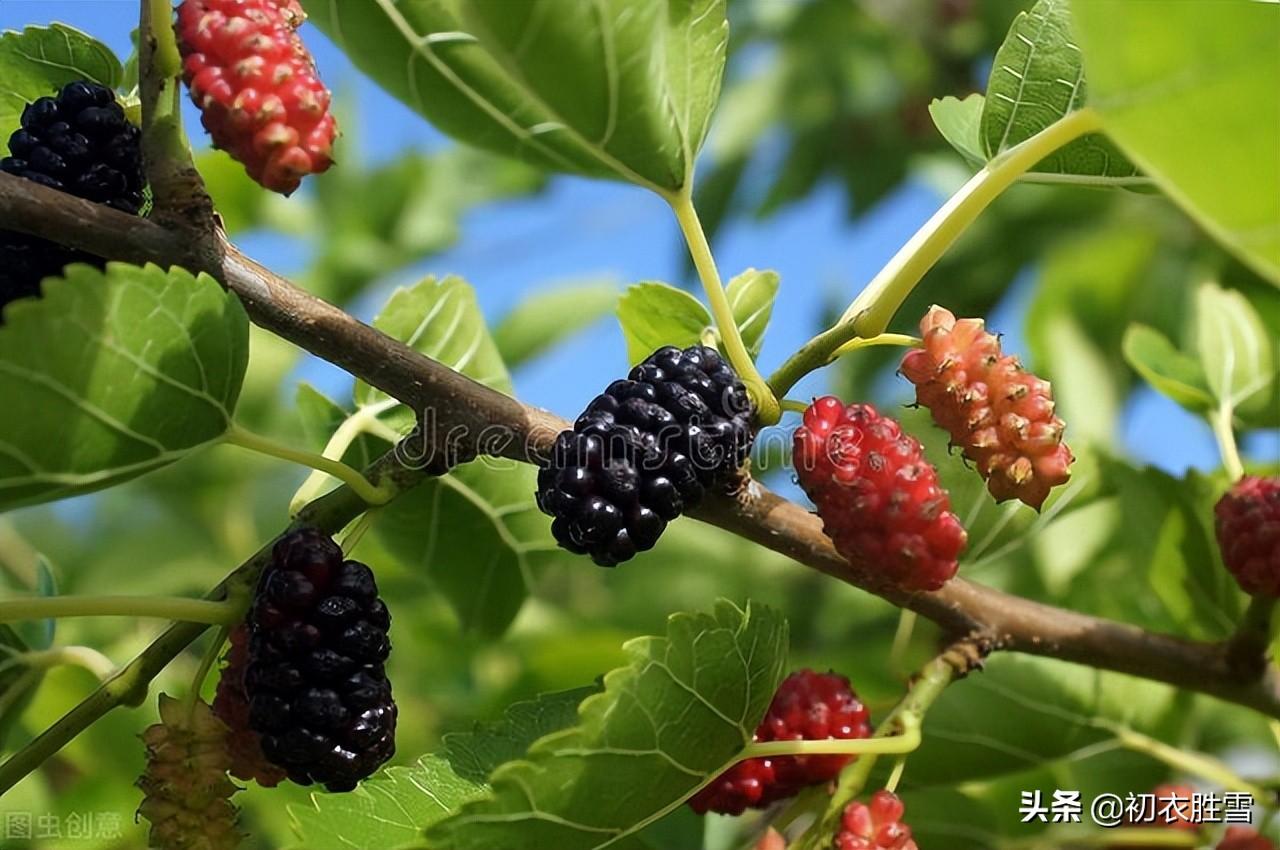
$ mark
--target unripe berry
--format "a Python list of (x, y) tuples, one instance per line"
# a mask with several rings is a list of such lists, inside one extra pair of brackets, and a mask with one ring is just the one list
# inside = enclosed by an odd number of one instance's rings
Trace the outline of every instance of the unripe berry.
[(1062, 441), (1065, 425), (1055, 414), (1050, 384), (1025, 371), (1016, 357), (1002, 354), (998, 337), (986, 331), (981, 319), (958, 319), (944, 308), (933, 306), (920, 323), (922, 346), (904, 356), (900, 372), (916, 386), (918, 403), (930, 410), (936, 423), (950, 433), (952, 442), (976, 465), (997, 502), (1016, 498), (1039, 510), (1052, 487), (1067, 482), (1073, 455)]
[(819, 397), (805, 412), (802, 426), (795, 432), (793, 460), (799, 481), (813, 502), (837, 550), (853, 564), (869, 570), (889, 584), (912, 590), (936, 590), (952, 577), (958, 568), (957, 558), (966, 546), (967, 534), (950, 508), (949, 494), (939, 485), (935, 468), (926, 459), (918, 441), (903, 433), (898, 423), (865, 404), (844, 405), (838, 398)]
[(149, 846), (161, 850), (231, 850), (240, 844), (241, 836), (236, 827), (237, 809), (229, 800), (238, 789), (226, 775), (231, 762), (227, 747), (227, 729), (204, 702), (196, 701), (189, 709), (182, 702), (162, 694), (159, 700), (160, 723), (150, 726), (142, 735), (147, 751), (147, 768), (137, 783), (145, 795), (138, 813), (152, 823)]

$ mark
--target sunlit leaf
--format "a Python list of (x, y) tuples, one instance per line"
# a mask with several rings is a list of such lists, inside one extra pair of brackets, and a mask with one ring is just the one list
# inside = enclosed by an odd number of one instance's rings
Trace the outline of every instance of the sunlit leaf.
[(1280, 79), (1280, 6), (1267, 2), (1185, 2), (1170, 0), (1118, 3), (1111, 0), (1077, 0), (1073, 4), (1076, 32), (1083, 48), (1091, 89), (1090, 104), (1102, 114), (1108, 135), (1171, 197), (1220, 241), (1271, 282), (1280, 284), (1280, 193), (1273, 190), (1280, 182), (1280, 109), (1275, 105)]
[(688, 346), (704, 342), (704, 336), (713, 326), (713, 320), (706, 307), (689, 293), (664, 283), (646, 282), (630, 286), (618, 301), (617, 313), (626, 340), (629, 363), (636, 364), (664, 345)]
[(429, 846), (451, 850), (585, 850), (591, 848), (638, 846), (634, 834), (670, 811), (720, 770), (748, 743), (784, 672), (787, 638), (786, 622), (770, 610), (754, 604), (744, 611), (722, 602), (713, 614), (677, 614), (670, 621), (667, 636), (643, 638), (629, 643), (632, 663), (605, 676), (605, 691), (582, 702), (578, 725), (537, 741), (524, 759), (506, 763), (491, 775), (491, 792), (427, 832)]
[(747, 350), (753, 359), (759, 355), (769, 323), (780, 282), (779, 274), (771, 270), (748, 269), (731, 280), (726, 287), (726, 293), (735, 321)]
[(312, 794), (310, 807), (291, 806), (289, 810), (301, 850), (340, 846), (349, 850), (397, 850), (421, 845), (421, 830), (449, 815), (464, 803), (479, 797), (483, 791), (482, 785), (459, 777), (445, 759), (431, 754), (410, 766), (395, 766), (386, 768), (351, 792), (340, 794)]
[(1265, 392), (1275, 378), (1272, 343), (1260, 318), (1250, 303), (1238, 292), (1224, 289), (1212, 283), (1204, 283), (1196, 293), (1197, 342), (1200, 359), (1209, 388), (1219, 402), (1233, 408), (1247, 408), (1269, 401), (1269, 394)]
[(368, 0), (307, 0), (305, 8), (363, 70), (393, 94), (456, 138), (556, 170), (624, 180), (662, 191), (678, 190), (687, 182), (718, 97), (728, 35), (724, 0), (667, 0), (637, 4), (628, 0), (537, 0), (513, 4), (504, 0), (463, 0), (459, 2)]
[(1134, 324), (1126, 331), (1123, 342), (1123, 349), (1126, 360), (1153, 388), (1190, 410), (1202, 412), (1212, 407), (1214, 399), (1202, 366), (1199, 361), (1180, 351), (1161, 333), (1145, 325)]
[(206, 275), (113, 263), (104, 272), (84, 265), (69, 266), (66, 279), (46, 279), (43, 298), (17, 301), (5, 307), (6, 324), (0, 328), (0, 396), (8, 406), (0, 422), (0, 511), (101, 489), (161, 467), (221, 438), (228, 428), (248, 362), (248, 323), (239, 301)]
[[(1029, 11), (1018, 15), (993, 62), (981, 119), (981, 135), (987, 158), (992, 158), (1036, 134), (1086, 103), (1085, 70), (1071, 30), (1071, 16), (1066, 0), (1040, 0)], [(1041, 179), (1092, 185), (1140, 185), (1148, 182), (1105, 136), (1092, 133), (1074, 141), (1048, 156), (1033, 169)]]
[(981, 134), (981, 118), (985, 104), (984, 95), (975, 93), (968, 96), (962, 100), (952, 96), (933, 100), (929, 106), (929, 112), (936, 127), (950, 145), (972, 166), (980, 167), (988, 161)]

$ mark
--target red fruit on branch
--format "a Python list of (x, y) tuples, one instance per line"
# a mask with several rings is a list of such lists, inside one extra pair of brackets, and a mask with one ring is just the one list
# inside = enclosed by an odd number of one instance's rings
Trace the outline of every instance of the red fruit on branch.
[(1249, 593), (1275, 597), (1280, 595), (1280, 477), (1246, 476), (1236, 483), (1215, 505), (1216, 534), (1225, 564), (1243, 589)]
[(243, 623), (230, 633), (230, 648), (225, 658), (212, 707), (213, 712), (229, 729), (227, 748), (231, 758), (230, 774), (242, 780), (253, 780), (265, 787), (274, 787), (287, 777), (286, 771), (268, 761), (262, 751), (260, 737), (249, 725), (250, 705), (244, 689), (244, 678), (249, 660), (249, 634), (247, 624)]
[(905, 355), (900, 372), (916, 386), (918, 403), (930, 410), (936, 423), (950, 433), (952, 441), (976, 465), (996, 500), (1018, 499), (1038, 510), (1051, 489), (1067, 481), (1073, 456), (1063, 441), (1064, 423), (1054, 413), (1054, 403), (1049, 383), (1024, 370), (1016, 356), (1002, 354), (998, 337), (986, 331), (981, 319), (958, 319), (944, 308), (933, 306), (921, 321), (922, 347)]
[[(819, 674), (808, 669), (790, 674), (780, 685), (764, 718), (756, 729), (753, 740), (759, 742), (866, 738), (871, 735), (869, 713), (853, 691), (847, 678), (833, 673)], [(839, 755), (801, 755), (751, 759), (739, 763), (718, 777), (690, 800), (690, 806), (698, 813), (740, 814), (748, 808), (760, 808), (793, 796), (806, 787), (832, 781), (854, 757)]]
[(326, 171), (332, 163), (332, 147), (337, 133), (335, 119), (329, 110), (331, 95), (318, 78), (313, 58), (296, 31), (306, 18), (297, 0), (185, 0), (178, 8), (177, 29), (185, 79), (193, 101), (202, 112), (202, 122), (216, 144), (244, 164), (249, 175), (264, 187), (287, 195), (297, 189), (305, 175)]
[(819, 398), (805, 411), (803, 424), (794, 435), (794, 462), (799, 481), (811, 499), (838, 551), (852, 563), (876, 571), (889, 583), (911, 590), (937, 590), (956, 573), (958, 557), (967, 543), (967, 533), (950, 509), (949, 495), (938, 483), (936, 471), (924, 456), (919, 442), (903, 433), (899, 424), (865, 404), (844, 405), (838, 398)]
[(909, 826), (901, 822), (906, 808), (896, 795), (885, 790), (875, 792), (868, 804), (855, 801), (847, 806), (842, 817), (842, 830), (837, 834), (834, 845), (835, 850), (919, 850)]

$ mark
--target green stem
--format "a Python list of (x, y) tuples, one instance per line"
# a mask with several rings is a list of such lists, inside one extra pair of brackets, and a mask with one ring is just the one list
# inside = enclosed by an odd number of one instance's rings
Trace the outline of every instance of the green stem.
[(391, 491), (374, 486), (360, 472), (340, 461), (327, 458), (322, 455), (292, 448), (234, 424), (226, 432), (223, 439), (230, 444), (322, 471), (340, 480), (367, 503), (373, 505), (387, 504), (392, 495)]
[[(400, 403), (395, 399), (388, 400), (360, 408), (345, 420), (334, 432), (322, 453), (324, 457), (340, 462), (347, 451), (357, 438), (382, 424), (377, 417)], [(331, 477), (326, 471), (316, 470), (304, 481), (290, 501), (290, 515), (294, 516), (304, 507), (318, 496), (325, 483)], [(396, 442), (398, 436), (390, 441)]]
[(200, 698), (200, 694), (207, 676), (217, 660), (230, 631), (230, 626), (223, 626), (216, 633), (211, 644), (207, 649), (196, 672), (184, 701), (185, 714), (189, 724), (192, 719), (195, 705)]
[(1249, 793), (1258, 801), (1269, 799), (1267, 792), (1258, 785), (1244, 779), (1225, 763), (1207, 754), (1186, 751), (1172, 746), (1126, 727), (1115, 724), (1099, 721), (1096, 725), (1111, 732), (1126, 749), (1145, 754), (1168, 765), (1178, 771), (1196, 776), (1230, 791), (1241, 791)]
[(1220, 454), (1226, 471), (1233, 481), (1239, 480), (1245, 473), (1234, 432), (1233, 409), (1229, 404), (1223, 404), (1210, 414), (1210, 422), (1220, 450)]
[(157, 210), (167, 210), (179, 203), (188, 189), (194, 168), (182, 123), (180, 75), (182, 70), (182, 62), (173, 25), (173, 6), (171, 0), (145, 0), (141, 4), (139, 31), (139, 66), (144, 158)]
[(945, 252), (989, 204), (1020, 177), (1054, 151), (1081, 136), (1101, 129), (1101, 121), (1096, 112), (1087, 107), (1068, 114), (1040, 132), (993, 159), (948, 200), (899, 251), (856, 298), (842, 317), (841, 323), (851, 322), (860, 337), (873, 337), (884, 332), (893, 316), (917, 284)]
[(835, 351), (832, 360), (837, 359), (853, 351), (865, 348), (881, 346), (919, 347), (923, 341), (919, 338), (908, 334), (888, 333), (884, 333), (868, 338), (857, 337), (851, 340), (843, 345)]
[(781, 395), (789, 391), (805, 376), (833, 362), (842, 356), (858, 349), (877, 346), (894, 346), (911, 347), (918, 346), (921, 341), (916, 337), (904, 334), (883, 333), (869, 338), (858, 338), (854, 323), (842, 322), (814, 337), (782, 365), (769, 379), (769, 384), (776, 394)]
[(87, 670), (100, 680), (104, 680), (114, 672), (115, 666), (110, 659), (95, 649), (83, 646), (64, 646), (42, 650), (20, 653), (0, 664), (0, 672), (18, 665), (29, 669), (44, 670), (59, 666), (74, 666)]
[(885, 784), (884, 788), (891, 793), (895, 793), (904, 772), (907, 760), (906, 754), (899, 756), (896, 760), (893, 768)]
[[(924, 716), (929, 708), (956, 676), (957, 668), (949, 653), (945, 653), (931, 660), (923, 669), (908, 693), (877, 728), (871, 740), (886, 739), (895, 732), (900, 732), (898, 737), (913, 735), (918, 739)], [(809, 848), (816, 836), (831, 836), (836, 834), (843, 811), (864, 789), (876, 762), (877, 754), (873, 753), (856, 760), (843, 770), (837, 788), (824, 813), (806, 835), (806, 840), (799, 843), (798, 848)]]
[(776, 396), (760, 374), (743, 341), (718, 272), (711, 249), (693, 203), (690, 191), (687, 189), (667, 197), (686, 241), (710, 305), (713, 316), (730, 361), (750, 393), (757, 409), (757, 420), (763, 425), (777, 424), (781, 411)]
[(912, 752), (918, 748), (921, 742), (919, 726), (903, 729), (901, 734), (892, 736), (857, 739), (837, 739), (778, 741), (754, 743), (744, 749), (739, 760), (796, 755), (900, 755)]
[(233, 623), (239, 613), (237, 606), (206, 600), (171, 597), (143, 596), (52, 596), (0, 600), (0, 623), (44, 619), (95, 616), (120, 616), (171, 619), (175, 621), (219, 625)]
[(801, 401), (793, 399), (784, 398), (779, 401), (781, 410), (803, 414), (807, 410), (810, 405)]

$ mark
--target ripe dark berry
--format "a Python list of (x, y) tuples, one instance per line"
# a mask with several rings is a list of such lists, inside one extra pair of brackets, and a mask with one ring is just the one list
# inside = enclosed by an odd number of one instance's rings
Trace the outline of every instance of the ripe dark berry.
[(326, 171), (332, 163), (332, 146), (336, 136), (336, 122), (329, 110), (331, 95), (318, 78), (313, 58), (297, 33), (306, 16), (298, 0), (184, 0), (178, 10), (177, 31), (184, 62), (184, 74), (190, 93), (215, 144), (244, 164), (249, 175), (264, 187), (285, 194), (293, 193), (305, 175)]
[(835, 838), (834, 850), (919, 850), (909, 826), (900, 822), (906, 809), (897, 795), (885, 790), (875, 792), (868, 805), (855, 801), (847, 806), (842, 817), (842, 828)]
[[(819, 674), (809, 670), (802, 670), (788, 676), (779, 687), (764, 718), (756, 729), (753, 740), (758, 742), (865, 738), (871, 736), (869, 713), (853, 691), (847, 678), (832, 673)], [(833, 781), (853, 757), (838, 755), (803, 755), (751, 759), (739, 762), (690, 799), (690, 806), (700, 814), (711, 812), (736, 815), (748, 808), (761, 808), (795, 795), (806, 787)]]
[(326, 535), (314, 529), (301, 529), (282, 538), (274, 548), (272, 561), (264, 571), (249, 618), (249, 660), (243, 676), (244, 693), (248, 700), (248, 727), (260, 736), (261, 749), (267, 760), (285, 770), (291, 780), (300, 784), (322, 783), (331, 791), (350, 790), (393, 755), (397, 710), (383, 664), (391, 648), (386, 634), (391, 620), (367, 566), (343, 559), (341, 549)]
[(1225, 564), (1242, 588), (1249, 593), (1275, 597), (1280, 596), (1280, 477), (1247, 476), (1238, 481), (1215, 505), (1216, 534)]
[(976, 464), (992, 495), (999, 501), (1016, 498), (1039, 510), (1051, 488), (1068, 481), (1073, 456), (1062, 440), (1065, 425), (1054, 413), (1054, 403), (1049, 383), (1025, 371), (1016, 357), (1002, 354), (999, 338), (986, 331), (982, 319), (958, 319), (950, 312), (935, 305), (921, 321), (922, 347), (905, 355), (900, 372), (917, 387), (917, 402), (930, 410), (936, 423), (950, 433), (953, 444), (962, 448), (966, 457)]
[[(56, 97), (42, 97), (24, 107), (20, 128), (9, 137), (9, 156), (0, 160), (0, 170), (69, 194), (135, 214), (142, 208), (144, 183), (139, 130), (128, 122), (112, 90), (95, 83), (78, 81), (66, 84)], [(43, 278), (61, 275), (65, 266), (76, 261), (102, 266), (102, 259), (37, 238), (11, 231), (0, 231), (0, 309), (16, 299), (38, 296)]]
[(1246, 826), (1232, 826), (1227, 829), (1216, 850), (1276, 850), (1276, 846), (1271, 840), (1257, 832), (1254, 828)]
[(846, 405), (830, 396), (817, 399), (805, 412), (802, 426), (795, 432), (793, 460), (800, 484), (812, 499), (837, 550), (852, 563), (881, 575), (888, 583), (910, 590), (937, 590), (956, 573), (958, 557), (967, 543), (967, 534), (950, 508), (949, 494), (938, 484), (936, 471), (924, 456), (919, 442), (902, 432), (898, 423), (865, 404)]
[(551, 457), (539, 472), (537, 502), (542, 511), (553, 517), (552, 532), (560, 545), (576, 554), (589, 554), (598, 565), (614, 566), (655, 545), (669, 521), (699, 504), (707, 491), (722, 487), (745, 459), (752, 443), (751, 406), (743, 383), (716, 350), (699, 345), (683, 350), (667, 345), (632, 369), (627, 379), (615, 381), (589, 404), (572, 428), (557, 436)]

